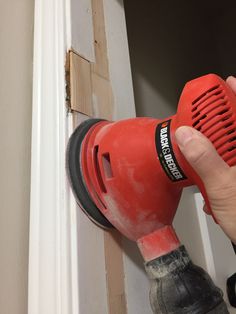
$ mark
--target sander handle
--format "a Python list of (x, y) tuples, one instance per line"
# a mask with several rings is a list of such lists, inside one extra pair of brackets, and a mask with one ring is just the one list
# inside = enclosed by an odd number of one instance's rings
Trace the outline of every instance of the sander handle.
[(146, 263), (145, 267), (148, 275), (151, 280), (150, 301), (153, 313), (158, 314), (224, 314), (229, 313), (226, 305), (223, 299), (223, 294), (221, 290), (215, 286), (209, 275), (201, 268), (192, 263), (184, 246), (180, 246), (179, 248), (173, 251), (168, 254)]

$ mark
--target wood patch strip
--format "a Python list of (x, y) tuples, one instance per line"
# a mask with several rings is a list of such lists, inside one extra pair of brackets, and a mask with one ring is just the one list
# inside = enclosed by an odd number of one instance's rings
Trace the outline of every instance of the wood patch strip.
[(115, 230), (111, 231), (105, 231), (104, 234), (105, 259), (106, 264), (107, 276), (108, 300), (109, 314), (127, 314), (124, 280), (124, 270), (122, 250), (122, 241), (120, 234)]
[(78, 55), (71, 50), (69, 53), (69, 68), (70, 72), (69, 91), (69, 102), (71, 110), (73, 110), (91, 116), (93, 115), (92, 92), (91, 71), (91, 66), (89, 61)]
[(112, 120), (113, 113), (114, 109), (113, 106), (114, 102), (112, 90), (110, 82), (99, 75), (95, 74), (97, 73), (93, 73), (91, 74), (92, 78), (92, 83), (93, 103), (93, 107), (94, 115), (97, 117)]
[[(103, 0), (92, 0), (93, 20), (94, 25), (95, 55), (96, 63), (91, 65), (92, 75), (92, 87), (94, 111), (97, 117), (105, 118), (110, 120), (113, 118), (114, 110), (114, 101), (111, 84), (109, 78), (109, 68), (106, 36), (104, 14)], [(111, 232), (104, 231), (104, 240), (105, 260), (107, 276), (108, 304), (109, 314), (127, 314), (127, 309), (125, 292), (124, 275), (123, 252), (121, 243), (122, 235), (116, 231), (109, 231)]]
[(105, 28), (103, 1), (104, 0), (92, 0), (93, 23), (94, 25), (94, 40), (95, 54), (95, 58), (96, 62), (92, 64), (92, 70), (95, 74), (96, 73), (104, 78), (109, 80), (109, 67), (108, 65), (107, 46)]

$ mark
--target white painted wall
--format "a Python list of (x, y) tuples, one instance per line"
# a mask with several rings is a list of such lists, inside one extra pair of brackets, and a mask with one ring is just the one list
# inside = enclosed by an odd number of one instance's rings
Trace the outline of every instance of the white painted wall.
[(28, 262), (29, 201), (30, 191), (30, 156), (31, 122), (32, 84), (32, 61), (33, 39), (33, 11), (34, 1), (28, 0), (10, 0), (8, 1), (0, 1), (0, 42), (1, 46), (0, 57), (0, 71), (1, 75), (0, 82), (0, 97), (1, 101), (0, 110), (0, 143), (1, 147), (0, 162), (0, 239), (0, 314), (27, 314), (27, 284)]

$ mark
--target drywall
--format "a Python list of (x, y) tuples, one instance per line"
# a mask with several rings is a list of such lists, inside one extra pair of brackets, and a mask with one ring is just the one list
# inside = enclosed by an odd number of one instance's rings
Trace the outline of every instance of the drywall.
[(28, 261), (28, 234), (29, 212), (30, 176), (30, 149), (31, 127), (31, 105), (32, 83), (32, 60), (33, 38), (33, 6), (34, 2), (30, 0), (18, 0), (0, 1), (0, 42), (1, 46), (0, 57), (0, 71), (1, 75), (0, 82), (0, 96), (1, 100), (0, 111), (0, 143), (1, 147), (0, 162), (0, 201), (1, 201), (0, 212), (0, 314), (23, 314), (27, 313), (27, 283)]

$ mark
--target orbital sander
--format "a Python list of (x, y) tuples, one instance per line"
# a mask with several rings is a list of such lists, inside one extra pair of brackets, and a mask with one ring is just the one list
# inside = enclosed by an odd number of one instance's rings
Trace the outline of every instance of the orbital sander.
[(177, 128), (184, 125), (193, 127), (204, 134), (213, 144), (219, 154), (228, 165), (232, 166), (236, 164), (236, 97), (225, 81), (216, 75), (210, 74), (190, 81), (186, 84), (182, 92), (178, 105), (177, 114), (163, 120), (145, 117), (129, 119), (114, 122), (100, 119), (90, 119), (79, 125), (70, 138), (67, 151), (67, 168), (69, 180), (77, 202), (90, 219), (102, 228), (115, 228), (128, 238), (136, 242), (145, 261), (145, 268), (152, 283), (150, 294), (151, 307), (154, 313), (171, 313), (175, 314), (186, 313), (196, 314), (209, 313), (228, 313), (221, 290), (214, 285), (210, 277), (204, 270), (192, 263), (186, 249), (180, 242), (172, 226), (172, 222), (184, 187), (195, 185), (199, 187), (209, 211), (211, 211), (210, 205), (204, 185), (200, 178), (182, 155), (175, 140), (175, 132)]

